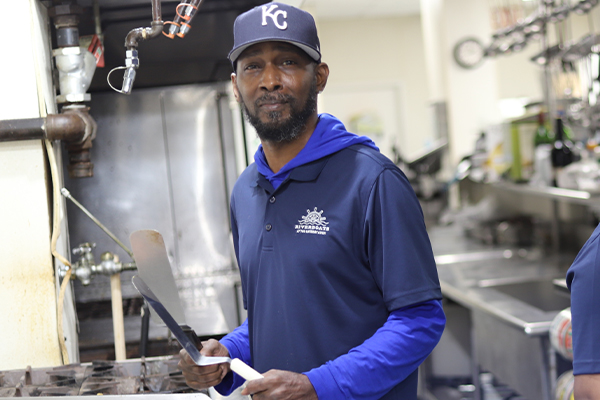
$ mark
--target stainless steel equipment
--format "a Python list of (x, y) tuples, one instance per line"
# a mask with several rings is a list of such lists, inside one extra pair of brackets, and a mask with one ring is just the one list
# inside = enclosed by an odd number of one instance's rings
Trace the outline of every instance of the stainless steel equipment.
[[(93, 180), (66, 180), (65, 187), (118, 237), (125, 238), (133, 231), (141, 229), (156, 229), (163, 233), (188, 324), (201, 335), (218, 335), (230, 332), (245, 316), (239, 315), (236, 297), (239, 275), (231, 249), (228, 198), (237, 176), (237, 167), (235, 159), (233, 114), (239, 115), (239, 110), (230, 110), (229, 83), (135, 90), (129, 97), (114, 93), (98, 93), (93, 96), (92, 105), (98, 124), (97, 146), (92, 149), (96, 162), (96, 173)], [(71, 243), (95, 242), (98, 248), (112, 250), (125, 262), (130, 258), (77, 209), (69, 205), (68, 214)], [(110, 298), (108, 278), (98, 275), (86, 289), (76, 282), (75, 291), (79, 309)], [(107, 321), (92, 318), (80, 321), (82, 347), (111, 342)], [(139, 316), (125, 316), (126, 340), (136, 342), (139, 337)], [(124, 272), (122, 276), (123, 298), (130, 299), (140, 296), (131, 284), (132, 272)], [(149, 338), (166, 337), (166, 331), (152, 325)]]
[(177, 367), (179, 356), (170, 356), (114, 362), (101, 361), (84, 364), (74, 364), (58, 367), (0, 371), (0, 399), (19, 397), (27, 397), (64, 398), (64, 396), (86, 396), (101, 395), (108, 399), (117, 399), (126, 398), (131, 400), (137, 397), (132, 395), (144, 395), (145, 400), (173, 399), (173, 394), (177, 394), (178, 400), (199, 400), (210, 399), (207, 395), (201, 392), (196, 392), (187, 386), (181, 372)]

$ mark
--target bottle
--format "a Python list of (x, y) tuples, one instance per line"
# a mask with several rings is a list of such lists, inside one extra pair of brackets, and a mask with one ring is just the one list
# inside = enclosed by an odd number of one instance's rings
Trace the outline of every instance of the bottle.
[(551, 134), (545, 123), (544, 113), (540, 112), (538, 116), (538, 126), (534, 138), (534, 143), (535, 147), (542, 145), (549, 144), (549, 145), (553, 144), (553, 139)]
[(568, 139), (566, 135), (562, 118), (557, 118), (555, 122), (556, 122), (555, 140), (553, 146), (551, 154), (551, 159), (554, 172), (554, 186), (556, 186), (556, 177), (562, 170), (566, 166), (570, 164), (575, 160), (575, 156), (573, 152), (573, 143)]

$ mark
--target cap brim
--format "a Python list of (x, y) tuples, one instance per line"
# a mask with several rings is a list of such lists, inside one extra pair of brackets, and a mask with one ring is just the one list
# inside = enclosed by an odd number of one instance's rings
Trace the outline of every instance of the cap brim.
[(300, 48), (311, 57), (315, 61), (319, 62), (321, 58), (321, 54), (312, 48), (302, 43), (294, 41), (288, 40), (283, 40), (279, 38), (269, 38), (265, 39), (262, 39), (247, 43), (244, 44), (234, 49), (229, 53), (228, 58), (233, 64), (245, 49), (255, 44), (264, 42), (273, 41), (284, 42), (292, 44)]

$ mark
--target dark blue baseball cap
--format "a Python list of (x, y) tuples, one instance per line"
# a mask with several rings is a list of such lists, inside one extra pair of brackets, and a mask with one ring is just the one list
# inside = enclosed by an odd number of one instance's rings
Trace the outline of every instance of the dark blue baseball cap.
[(314, 19), (309, 13), (287, 4), (272, 2), (254, 8), (238, 16), (234, 24), (234, 45), (228, 56), (234, 67), (237, 59), (244, 50), (254, 44), (269, 41), (278, 41), (287, 42), (297, 46), (307, 53), (316, 62), (321, 62), (320, 44)]

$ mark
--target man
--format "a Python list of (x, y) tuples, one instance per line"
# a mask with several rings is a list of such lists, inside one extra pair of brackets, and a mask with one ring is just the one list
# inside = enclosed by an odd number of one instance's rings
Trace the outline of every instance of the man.
[[(262, 141), (254, 160), (237, 181), (231, 197), (232, 233), (242, 281), (244, 305), (249, 314), (245, 323), (220, 341), (205, 341), (202, 354), (240, 358), (263, 374), (265, 378), (247, 382), (242, 394), (252, 394), (255, 399), (416, 399), (418, 366), (438, 343), (445, 323), (437, 273), (420, 206), (404, 174), (390, 160), (381, 155), (372, 140), (347, 132), (342, 123), (330, 115), (316, 113), (317, 94), (325, 89), (329, 73), (328, 65), (322, 62), (315, 22), (310, 14), (285, 4), (267, 3), (237, 17), (234, 27), (234, 46), (229, 56), (234, 69), (232, 80), (235, 96)], [(180, 365), (189, 386), (200, 389), (212, 386), (225, 395), (245, 382), (227, 366), (196, 367), (184, 350)]]
[(572, 337), (573, 349), (573, 372), (575, 376), (574, 390), (575, 400), (600, 400), (600, 314), (598, 310), (600, 303), (600, 224), (581, 249), (567, 273), (567, 284), (571, 292)]

